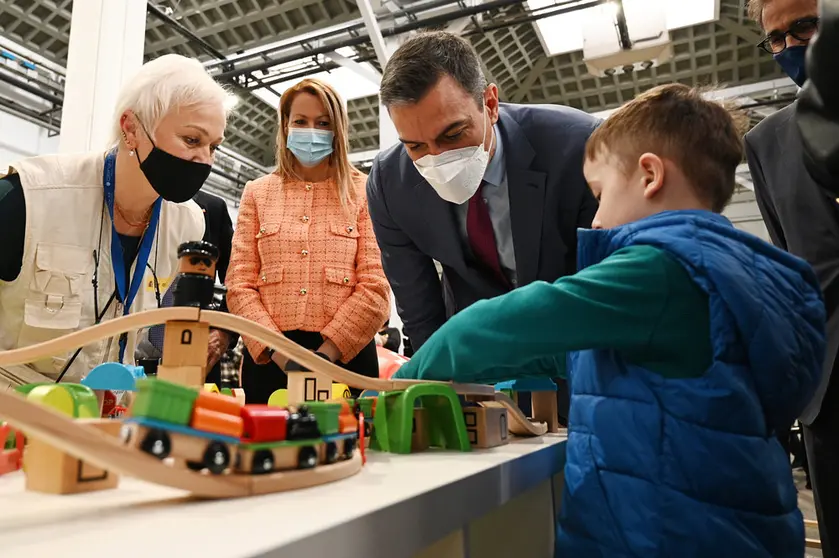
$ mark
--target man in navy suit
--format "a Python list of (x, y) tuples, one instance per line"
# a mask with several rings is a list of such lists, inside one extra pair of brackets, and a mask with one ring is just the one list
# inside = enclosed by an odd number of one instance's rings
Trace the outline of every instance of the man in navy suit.
[[(486, 82), (477, 54), (466, 40), (447, 32), (429, 32), (413, 36), (396, 51), (385, 67), (380, 88), (381, 103), (388, 109), (401, 142), (376, 156), (367, 184), (368, 204), (385, 271), (396, 298), (398, 311), (415, 351), (453, 314), (482, 299), (494, 297), (537, 280), (552, 281), (576, 271), (576, 229), (589, 227), (598, 206), (582, 173), (585, 142), (600, 120), (567, 106), (500, 104), (496, 85)], [(442, 264), (442, 281), (435, 268), (434, 260)]]

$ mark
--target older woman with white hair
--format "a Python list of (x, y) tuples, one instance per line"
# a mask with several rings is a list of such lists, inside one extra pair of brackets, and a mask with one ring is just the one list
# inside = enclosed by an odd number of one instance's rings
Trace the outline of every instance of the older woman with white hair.
[[(177, 248), (183, 242), (203, 239), (206, 224), (200, 208), (191, 200), (209, 176), (217, 147), (222, 142), (231, 95), (211, 78), (197, 60), (168, 54), (145, 64), (121, 91), (115, 115), (111, 149), (106, 151), (33, 157), (11, 164), (9, 174), (0, 181), (0, 350), (8, 350), (52, 339), (106, 320), (157, 307), (160, 296), (177, 273)], [(29, 382), (67, 380), (76, 381), (101, 362), (122, 361), (135, 355), (136, 331), (23, 367), (0, 368), (0, 390)]]

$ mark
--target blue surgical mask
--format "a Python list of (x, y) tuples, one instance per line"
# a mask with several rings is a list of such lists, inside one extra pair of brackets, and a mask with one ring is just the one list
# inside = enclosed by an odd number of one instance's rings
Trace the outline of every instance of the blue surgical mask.
[(287, 146), (303, 166), (310, 167), (315, 166), (321, 162), (333, 152), (333, 144), (334, 134), (332, 131), (309, 128), (292, 128), (289, 128), (287, 142)]
[(787, 47), (787, 48), (778, 54), (774, 55), (776, 61), (787, 74), (799, 87), (803, 87), (807, 79), (806, 70), (806, 60), (805, 56), (807, 48), (806, 44)]

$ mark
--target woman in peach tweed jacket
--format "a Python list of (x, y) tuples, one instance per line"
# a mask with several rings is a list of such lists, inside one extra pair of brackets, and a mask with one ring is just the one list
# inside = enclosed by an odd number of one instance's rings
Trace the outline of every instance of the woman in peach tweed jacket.
[[(277, 140), (277, 171), (247, 184), (241, 200), (227, 279), (229, 312), (248, 318), (284, 335), (327, 359), (358, 373), (377, 378), (379, 365), (373, 337), (389, 316), (390, 294), (367, 208), (365, 190), (366, 176), (352, 166), (348, 158), (347, 115), (340, 97), (327, 83), (308, 78), (284, 92), (279, 106), (280, 122)], [(243, 356), (242, 385), (249, 403), (266, 403), (272, 392), (287, 386), (286, 370), (300, 369), (296, 365), (253, 339), (244, 338), (247, 349)]]

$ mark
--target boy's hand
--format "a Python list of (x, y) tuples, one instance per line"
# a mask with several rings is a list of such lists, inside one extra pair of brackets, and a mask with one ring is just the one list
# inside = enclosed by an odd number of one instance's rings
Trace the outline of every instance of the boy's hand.
[(398, 368), (396, 372), (393, 374), (392, 379), (419, 379), (418, 361), (414, 361), (411, 359)]
[(441, 358), (446, 345), (441, 341), (442, 337), (433, 335), (413, 356), (410, 360), (401, 366), (391, 378), (396, 379), (417, 379), (447, 381), (454, 380), (454, 370), (445, 364), (440, 364), (446, 362), (446, 358)]

